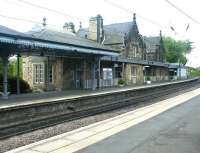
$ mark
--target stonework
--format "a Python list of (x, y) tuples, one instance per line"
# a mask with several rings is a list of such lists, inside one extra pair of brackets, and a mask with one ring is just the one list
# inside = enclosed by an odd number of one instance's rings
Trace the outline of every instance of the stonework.
[[(44, 90), (45, 86), (45, 82), (43, 80), (43, 82), (38, 84), (34, 83), (34, 77), (33, 72), (34, 74), (34, 70), (33, 68), (34, 64), (41, 64), (44, 68), (45, 66), (44, 67), (45, 63), (45, 58), (43, 57), (31, 56), (27, 56), (29, 57), (24, 57), (23, 60), (23, 79), (28, 82), (31, 87), (33, 90), (37, 90), (39, 89)], [(45, 78), (45, 74), (46, 73), (42, 73), (43, 76), (41, 77)], [(43, 71), (45, 72), (45, 70)]]
[(129, 85), (134, 84), (143, 84), (144, 82), (143, 67), (142, 65), (141, 65), (125, 64), (124, 66), (123, 79), (127, 82), (125, 83)]
[(101, 16), (99, 15), (95, 16), (97, 17), (92, 17), (90, 20), (89, 24), (89, 28), (88, 39), (95, 41), (99, 43), (101, 43), (103, 40), (104, 35), (103, 26), (103, 20)]
[(32, 74), (31, 76), (32, 72), (32, 65), (31, 58), (29, 57), (24, 57), (22, 58), (23, 62), (23, 66), (22, 64), (23, 68), (22, 67), (23, 72), (23, 79), (28, 82), (29, 85), (32, 86), (33, 86)]
[[(121, 79), (125, 80), (127, 85), (136, 84), (141, 84), (145, 83), (145, 76), (150, 76), (152, 81), (158, 81), (167, 80), (167, 76), (169, 75), (168, 68), (164, 68), (156, 66), (150, 66), (140, 65), (132, 64), (123, 62), (107, 61), (101, 61), (100, 69), (97, 65), (97, 61), (94, 60), (95, 56), (88, 54), (87, 57), (76, 53), (66, 57), (58, 57), (54, 56), (53, 59), (48, 57), (25, 57), (23, 60), (23, 78), (30, 84), (32, 88), (39, 88), (43, 90), (60, 90), (58, 91), (69, 89), (90, 89), (97, 86), (98, 78), (102, 83), (107, 85), (109, 82), (112, 85), (116, 85), (117, 80)], [(100, 14), (90, 19), (88, 29), (84, 29), (83, 30), (81, 26), (77, 34), (80, 37), (86, 38), (83, 40), (89, 39), (96, 42), (97, 45), (104, 45), (116, 50), (120, 51), (120, 58), (135, 60), (144, 60), (161, 62), (165, 62), (165, 51), (162, 38), (161, 32), (159, 37), (145, 37), (140, 34), (139, 31), (136, 20), (136, 16), (134, 13), (133, 21), (131, 22), (103, 26), (103, 19)], [(33, 69), (33, 63), (42, 63), (44, 66), (44, 83), (34, 84)], [(112, 70), (112, 74), (108, 80), (103, 79), (103, 68), (108, 68)], [(74, 34), (74, 23), (66, 23), (64, 26), (64, 31), (73, 32)], [(51, 69), (52, 77), (50, 71)], [(116, 82), (113, 84), (114, 80)], [(115, 68), (115, 64), (117, 65)], [(52, 69), (48, 67), (52, 67)], [(109, 80), (110, 78), (113, 80)]]
[(137, 84), (143, 84), (144, 83), (144, 79), (143, 66), (141, 65), (137, 65)]
[(54, 73), (54, 85), (56, 90), (61, 91), (63, 88), (63, 65), (64, 59), (61, 57), (57, 57), (54, 64), (53, 63)]

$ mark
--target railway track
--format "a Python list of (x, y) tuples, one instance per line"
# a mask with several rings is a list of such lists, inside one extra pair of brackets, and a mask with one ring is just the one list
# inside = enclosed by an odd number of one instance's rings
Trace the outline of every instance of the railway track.
[[(8, 121), (7, 125), (5, 119), (3, 123), (0, 119), (0, 139), (5, 139), (17, 135), (39, 129), (70, 121), (75, 120), (89, 116), (98, 114), (125, 107), (132, 105), (136, 105), (139, 103), (148, 103), (156, 99), (166, 99), (168, 95), (186, 89), (193, 87), (199, 84), (199, 80), (198, 79), (190, 81), (184, 82), (177, 84), (172, 84), (160, 86), (145, 88), (145, 89), (129, 91), (125, 91), (119, 95), (119, 93), (114, 93), (110, 95), (102, 95), (103, 97), (99, 96), (100, 100), (95, 97), (89, 97), (87, 102), (87, 98), (79, 99), (75, 99), (72, 101), (78, 105), (72, 105), (71, 101), (62, 101), (58, 103), (43, 104), (23, 107), (10, 109), (2, 111), (0, 111), (0, 116), (3, 112), (12, 114), (7, 117)], [(18, 114), (19, 116), (14, 117), (10, 116), (16, 111), (16, 114), (19, 108), (19, 112), (26, 111), (25, 115), (32, 108), (30, 107), (35, 107), (33, 111), (29, 113), (34, 113), (28, 116), (24, 116), (24, 115)], [(49, 115), (45, 110), (42, 114), (41, 110), (42, 108), (46, 109), (49, 107), (54, 107), (53, 109), (58, 109), (55, 111), (49, 110)], [(63, 111), (55, 114), (50, 114), (53, 112), (60, 112), (58, 111)], [(64, 112), (61, 106), (66, 107)], [(34, 118), (30, 118), (35, 115), (37, 116)], [(67, 105), (63, 105), (67, 103), (71, 103)], [(77, 108), (78, 106), (84, 109)], [(81, 107), (81, 101), (83, 105)], [(28, 117), (25, 120), (24, 117)], [(60, 105), (57, 107), (53, 106)], [(6, 117), (5, 115), (1, 117)]]

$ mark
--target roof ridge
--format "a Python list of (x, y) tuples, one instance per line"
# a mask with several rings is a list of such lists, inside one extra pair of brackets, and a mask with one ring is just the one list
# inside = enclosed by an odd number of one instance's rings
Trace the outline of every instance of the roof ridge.
[(105, 25), (103, 26), (107, 26), (119, 24), (132, 23), (132, 21), (129, 21), (125, 22), (113, 23)]

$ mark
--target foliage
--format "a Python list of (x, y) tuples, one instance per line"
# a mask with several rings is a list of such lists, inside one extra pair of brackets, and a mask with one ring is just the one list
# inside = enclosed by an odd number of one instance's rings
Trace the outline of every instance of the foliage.
[[(18, 60), (14, 59), (10, 61), (9, 60), (8, 74), (9, 77), (15, 77), (17, 74), (17, 61)], [(19, 59), (20, 68), (19, 72), (20, 76), (21, 79), (22, 77), (22, 58)], [(4, 74), (3, 73), (3, 65), (1, 57), (0, 59), (0, 75)]]
[[(15, 59), (13, 59), (9, 61), (8, 74), (8, 91), (12, 93), (16, 93), (17, 91), (16, 74), (17, 76), (17, 60)], [(29, 84), (25, 81), (21, 79), (22, 77), (22, 59), (21, 57), (19, 61), (20, 63), (20, 68), (19, 72), (20, 76), (20, 87), (21, 93), (24, 93), (31, 92), (31, 90)], [(0, 91), (4, 90), (3, 89), (3, 65), (1, 57), (0, 59)]]
[(120, 85), (124, 85), (125, 84), (125, 80), (121, 79), (119, 80), (118, 81), (119, 86)]
[(200, 69), (192, 69), (191, 72), (191, 76), (194, 77), (200, 77)]
[(192, 51), (193, 47), (192, 46), (192, 42), (191, 42), (188, 40), (178, 40), (178, 41), (170, 37), (164, 37), (163, 42), (164, 40), (164, 44), (166, 51), (166, 58), (167, 62), (174, 63), (179, 63), (179, 62), (185, 65), (187, 62), (186, 54), (188, 54)]
[[(8, 91), (13, 94), (17, 93), (17, 79), (14, 77), (9, 77), (8, 80)], [(25, 81), (21, 79), (20, 80), (20, 89), (21, 93), (26, 93), (31, 92), (31, 90), (29, 84)], [(0, 77), (0, 91), (3, 91), (3, 78), (1, 74)]]
[(146, 76), (146, 81), (150, 81), (151, 80), (150, 76)]
[[(17, 60), (16, 59), (9, 62), (9, 76), (11, 77), (15, 77), (17, 74)], [(22, 78), (22, 58), (19, 59), (19, 66), (20, 64), (19, 68), (20, 66), (19, 73), (20, 77)]]

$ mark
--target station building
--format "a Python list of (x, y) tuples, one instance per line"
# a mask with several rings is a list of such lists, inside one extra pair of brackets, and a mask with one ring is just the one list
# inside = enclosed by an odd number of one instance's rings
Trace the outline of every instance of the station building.
[(119, 80), (123, 80), (126, 85), (139, 84), (145, 83), (148, 77), (152, 81), (166, 81), (170, 79), (169, 63), (166, 63), (165, 54), (165, 49), (163, 43), (161, 31), (158, 37), (145, 37), (140, 34), (136, 21), (136, 15), (134, 14), (132, 22), (128, 22), (108, 25), (104, 25), (102, 16), (98, 15), (89, 19), (89, 28), (84, 28), (80, 25), (79, 31), (75, 32), (74, 23), (65, 23), (61, 31), (49, 29), (46, 25), (46, 21), (45, 19), (42, 27), (38, 29), (32, 30), (26, 33), (22, 33), (2, 26), (0, 26), (0, 55), (3, 61), (4, 72), (3, 91), (4, 96), (8, 94), (7, 87), (7, 81), (8, 59), (11, 55), (16, 55), (23, 58), (23, 79), (28, 82), (32, 89), (44, 91), (55, 90), (78, 89), (92, 89), (116, 86), (118, 85)]
[(145, 77), (148, 76), (153, 81), (159, 81), (168, 80), (169, 73), (167, 65), (166, 66), (165, 50), (162, 38), (162, 33), (160, 32), (159, 36), (151, 37), (142, 36), (139, 32), (139, 29), (137, 25), (136, 18), (136, 14), (134, 14), (132, 22), (127, 22), (107, 25), (103, 25), (103, 19), (101, 15), (97, 15), (96, 17), (92, 17), (89, 22), (89, 28), (80, 28), (77, 33), (77, 35), (83, 38), (95, 41), (95, 42), (103, 44), (104, 46), (108, 46), (114, 49), (119, 50), (119, 55), (117, 59), (110, 59), (110, 67), (112, 67), (112, 64), (116, 62), (121, 70), (122, 75), (117, 77), (122, 77), (126, 82), (126, 84), (141, 84), (145, 82)]

